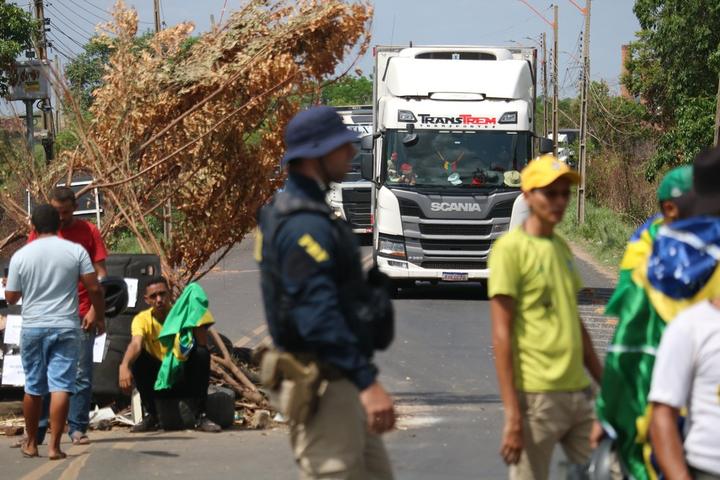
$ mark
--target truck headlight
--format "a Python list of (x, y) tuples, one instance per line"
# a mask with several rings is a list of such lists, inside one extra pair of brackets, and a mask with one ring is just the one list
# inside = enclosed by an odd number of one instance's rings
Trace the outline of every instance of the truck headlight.
[(388, 257), (399, 259), (406, 259), (405, 243), (402, 239), (385, 236), (380, 236), (378, 254)]

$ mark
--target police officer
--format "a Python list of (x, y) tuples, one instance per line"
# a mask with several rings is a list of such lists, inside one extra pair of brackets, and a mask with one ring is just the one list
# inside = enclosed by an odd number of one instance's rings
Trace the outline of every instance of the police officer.
[(337, 219), (324, 199), (330, 182), (341, 182), (348, 171), (356, 151), (353, 142), (358, 136), (348, 129), (331, 107), (316, 106), (297, 114), (289, 123), (285, 132), (286, 152), (281, 165), (289, 171), (286, 185), (260, 213), (260, 232), (256, 257), (261, 266), (263, 295), (270, 333), (277, 349), (304, 363), (316, 362), (324, 380), (312, 414), (301, 422), (290, 422), (292, 448), (303, 479), (327, 478), (340, 479), (393, 479), (391, 466), (380, 435), (394, 427), (395, 413), (392, 399), (377, 379), (378, 369), (372, 362), (372, 351), (389, 345), (389, 340), (379, 347), (358, 319), (358, 310), (368, 310), (353, 296), (365, 286), (357, 241), (345, 222)]

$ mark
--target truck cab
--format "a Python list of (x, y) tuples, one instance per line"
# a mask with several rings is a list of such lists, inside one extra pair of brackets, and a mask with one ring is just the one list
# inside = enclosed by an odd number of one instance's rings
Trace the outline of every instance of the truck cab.
[(374, 142), (365, 146), (373, 149), (372, 166), (364, 168), (365, 176), (373, 182), (372, 209), (374, 216), (373, 245), (376, 264), (401, 288), (417, 280), (446, 281), (485, 280), (489, 275), (487, 259), (494, 240), (527, 217), (527, 207), (520, 193), (520, 172), (533, 156), (535, 142), (534, 125), (536, 51), (530, 48), (455, 46), (404, 47), (377, 47), (374, 81)]
[[(361, 160), (363, 153), (360, 148), (359, 138), (357, 143), (358, 153), (352, 161), (351, 169), (346, 176), (343, 182), (331, 184), (327, 197), (328, 203), (340, 216), (348, 222), (355, 233), (361, 235), (368, 235), (372, 234), (371, 207), (371, 191), (372, 183), (362, 178), (361, 173)], [(344, 106), (335, 108), (337, 112), (343, 119), (348, 128), (358, 133), (359, 137), (372, 134), (372, 106)]]

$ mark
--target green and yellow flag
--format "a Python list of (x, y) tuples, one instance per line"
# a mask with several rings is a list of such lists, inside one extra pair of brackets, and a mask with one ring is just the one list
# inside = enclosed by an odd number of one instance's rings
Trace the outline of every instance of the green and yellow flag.
[(201, 286), (196, 283), (191, 283), (184, 290), (173, 306), (166, 319), (159, 336), (159, 341), (169, 349), (163, 360), (154, 386), (155, 390), (171, 389), (182, 377), (184, 369), (184, 364), (195, 345), (195, 341), (192, 330), (197, 327), (214, 324), (214, 319), (208, 308), (209, 302), (207, 296)]
[(606, 309), (606, 314), (618, 317), (618, 325), (606, 357), (604, 374), (597, 402), (597, 413), (606, 430), (615, 438), (619, 455), (631, 478), (639, 480), (662, 478), (652, 453), (648, 432), (651, 413), (647, 399), (650, 388), (656, 352), (666, 325), (681, 311), (694, 303), (720, 295), (720, 218), (696, 217), (664, 226), (661, 218), (657, 216), (647, 221), (631, 238), (622, 261), (619, 281)]

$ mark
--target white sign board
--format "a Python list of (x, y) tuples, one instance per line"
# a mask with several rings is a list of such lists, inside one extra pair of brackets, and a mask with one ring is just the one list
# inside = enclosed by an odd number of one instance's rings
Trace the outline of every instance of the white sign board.
[(127, 308), (134, 308), (137, 302), (138, 288), (138, 282), (139, 282), (137, 278), (124, 278), (125, 282), (127, 286), (128, 296), (128, 301)]
[(107, 341), (107, 334), (103, 332), (103, 334), (95, 337), (93, 348), (93, 363), (102, 363), (106, 352), (109, 345)]
[(32, 100), (45, 99), (49, 97), (49, 89), (50, 83), (48, 79), (48, 73), (49, 71), (47, 63), (40, 60), (29, 60), (15, 63), (15, 71), (10, 72), (10, 87), (9, 100)]
[(6, 318), (6, 324), (4, 332), (4, 343), (7, 345), (20, 345), (20, 337), (22, 322), (22, 317), (19, 315), (8, 315)]
[(2, 385), (20, 386), (24, 386), (25, 382), (25, 376), (21, 361), (21, 355), (6, 355), (3, 360), (2, 379)]

